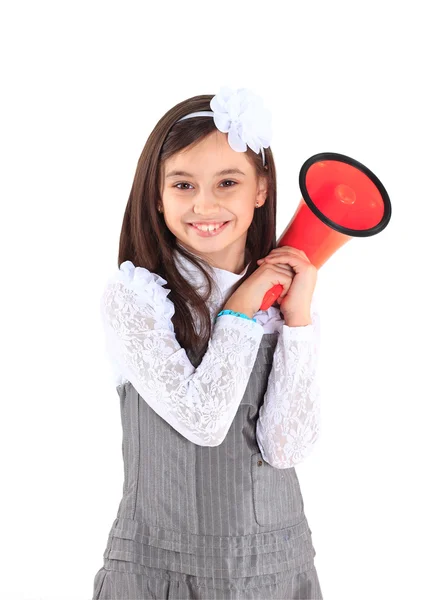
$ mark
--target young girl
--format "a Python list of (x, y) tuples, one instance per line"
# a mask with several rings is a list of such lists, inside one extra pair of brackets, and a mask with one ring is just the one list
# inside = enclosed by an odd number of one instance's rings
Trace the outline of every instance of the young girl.
[[(94, 578), (93, 600), (192, 599), (214, 600), (322, 599), (314, 560), (315, 553), (295, 467), (312, 451), (320, 430), (319, 389), (315, 378), (320, 333), (313, 295), (318, 273), (302, 251), (289, 247), (276, 248), (276, 172), (270, 145), (270, 116), (258, 98), (248, 90), (223, 88), (217, 96), (199, 95), (177, 104), (163, 116), (152, 131), (140, 157), (124, 217), (119, 246), (118, 268), (108, 281), (101, 300), (102, 317), (120, 403), (123, 432), (124, 485), (122, 499), (108, 538), (103, 565)], [(265, 311), (259, 310), (266, 292), (278, 283), (284, 287), (278, 302)]]

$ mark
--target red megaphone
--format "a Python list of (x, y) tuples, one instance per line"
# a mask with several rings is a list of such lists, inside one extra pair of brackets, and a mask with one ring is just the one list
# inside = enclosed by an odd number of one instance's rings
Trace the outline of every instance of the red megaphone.
[[(333, 153), (320, 153), (309, 158), (300, 169), (299, 184), (302, 194), (298, 207), (290, 222), (276, 243), (277, 247), (287, 245), (304, 251), (313, 265), (318, 269), (343, 245), (353, 237), (365, 237), (374, 235), (382, 231), (387, 225), (391, 217), (391, 205), (389, 197), (382, 183), (369, 169), (359, 162), (345, 155)], [(284, 287), (280, 284), (274, 286), (265, 294), (260, 309), (266, 310), (278, 299)]]

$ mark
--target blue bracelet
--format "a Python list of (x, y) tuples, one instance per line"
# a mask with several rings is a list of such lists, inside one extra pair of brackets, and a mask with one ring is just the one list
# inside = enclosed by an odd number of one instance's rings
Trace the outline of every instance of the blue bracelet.
[(251, 319), (250, 317), (242, 313), (233, 311), (231, 310), (224, 310), (219, 313), (218, 314), (216, 318), (224, 314), (228, 314), (241, 317), (256, 322), (256, 319), (254, 318)]

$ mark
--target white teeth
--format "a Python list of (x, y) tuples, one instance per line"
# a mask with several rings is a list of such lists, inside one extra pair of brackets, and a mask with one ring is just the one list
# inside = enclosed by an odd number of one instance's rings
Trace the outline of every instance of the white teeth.
[(219, 229), (222, 225), (222, 224), (214, 226), (215, 225), (201, 226), (194, 224), (194, 226), (200, 230), (205, 231), (211, 231)]

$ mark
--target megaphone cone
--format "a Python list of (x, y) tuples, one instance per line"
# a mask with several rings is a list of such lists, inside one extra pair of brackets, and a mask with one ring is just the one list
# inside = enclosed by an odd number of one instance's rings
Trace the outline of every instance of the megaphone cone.
[[(320, 153), (309, 158), (300, 169), (299, 184), (302, 196), (298, 206), (291, 220), (277, 241), (277, 246), (290, 246), (304, 251), (313, 265), (318, 269), (343, 245), (353, 237), (367, 237), (381, 232), (387, 225), (391, 217), (391, 205), (389, 197), (382, 183), (369, 169), (359, 162), (345, 155), (334, 153)], [(283, 285), (276, 285), (265, 294), (260, 310), (266, 310), (277, 300), (283, 289)]]

